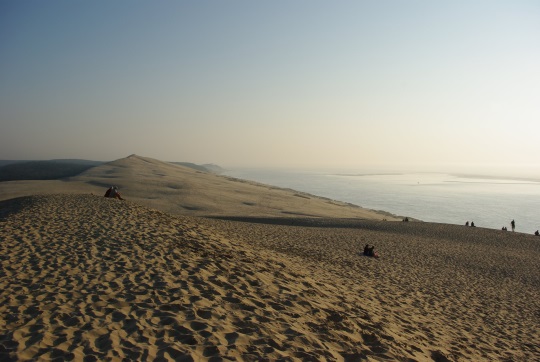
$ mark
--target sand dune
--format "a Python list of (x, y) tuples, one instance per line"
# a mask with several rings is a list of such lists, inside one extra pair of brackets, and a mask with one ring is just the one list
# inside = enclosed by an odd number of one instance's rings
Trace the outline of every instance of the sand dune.
[[(445, 361), (531, 361), (540, 359), (540, 267), (540, 239), (524, 234), (437, 224), (388, 222), (352, 219), (254, 218), (216, 219), (176, 216), (132, 202), (106, 199), (97, 195), (63, 195), (24, 197), (1, 202), (0, 360), (230, 360)], [(379, 259), (364, 257), (357, 253), (365, 243), (375, 244), (383, 257)]]
[(95, 167), (73, 178), (55, 181), (17, 181), (0, 183), (0, 201), (16, 197), (40, 194), (67, 193), (93, 193), (97, 195), (103, 195), (106, 189), (112, 185), (118, 186), (123, 196), (146, 206), (177, 215), (206, 216), (216, 215), (239, 216), (284, 216), (347, 217), (377, 219), (396, 219), (392, 215), (365, 209), (352, 205), (299, 192), (213, 174), (149, 158), (133, 155), (126, 158)]

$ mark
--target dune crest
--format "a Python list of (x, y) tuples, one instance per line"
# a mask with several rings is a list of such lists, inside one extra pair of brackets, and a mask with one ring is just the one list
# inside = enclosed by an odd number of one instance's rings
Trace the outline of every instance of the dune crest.
[(118, 186), (122, 195), (128, 199), (149, 207), (177, 215), (206, 216), (235, 216), (330, 217), (398, 220), (393, 215), (366, 209), (350, 204), (327, 199), (304, 193), (295, 191), (195, 170), (191, 168), (136, 155), (131, 156), (94, 167), (77, 176), (65, 180), (45, 181), (17, 181), (0, 183), (0, 200), (37, 194), (68, 193), (93, 193), (101, 196), (110, 185)]

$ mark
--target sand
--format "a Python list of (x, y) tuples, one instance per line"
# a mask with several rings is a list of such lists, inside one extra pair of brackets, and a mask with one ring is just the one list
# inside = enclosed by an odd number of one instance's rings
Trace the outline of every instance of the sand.
[[(524, 234), (451, 225), (412, 222), (408, 223), (352, 218), (278, 218), (261, 215), (214, 218), (174, 215), (133, 202), (107, 199), (89, 194), (61, 194), (24, 197), (0, 202), (0, 236), (0, 360), (186, 360), (222, 360), (451, 361), (540, 361), (540, 238)], [(365, 243), (374, 244), (382, 257), (378, 259), (361, 256), (360, 251)]]
[(0, 200), (7, 200), (17, 197), (43, 194), (67, 193), (71, 194), (90, 193), (103, 196), (108, 188), (113, 185), (118, 186), (122, 196), (137, 203), (175, 215), (194, 216), (260, 216), (283, 217), (287, 216), (306, 217), (343, 217), (397, 220), (402, 219), (385, 212), (369, 210), (358, 206), (309, 194), (215, 174), (198, 171), (190, 168), (135, 155), (92, 168), (77, 176), (61, 180), (39, 181), (16, 181), (0, 183)]

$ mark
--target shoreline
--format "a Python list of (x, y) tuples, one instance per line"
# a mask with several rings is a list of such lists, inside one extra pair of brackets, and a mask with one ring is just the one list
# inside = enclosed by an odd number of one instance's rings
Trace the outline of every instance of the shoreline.
[[(540, 182), (518, 182), (515, 189), (509, 184), (495, 183), (484, 184), (473, 182), (449, 181), (444, 178), (428, 178), (423, 182), (412, 177), (415, 173), (396, 173), (392, 172), (361, 174), (368, 177), (355, 182), (347, 180), (350, 175), (328, 179), (325, 175), (337, 175), (328, 173), (300, 173), (293, 171), (284, 171), (274, 174), (268, 171), (259, 173), (243, 169), (237, 171), (242, 177), (276, 183), (284, 187), (296, 188), (306, 192), (322, 194), (326, 197), (344, 202), (348, 202), (370, 210), (386, 212), (395, 216), (407, 217), (411, 220), (459, 225), (474, 221), (476, 226), (499, 230), (504, 226), (510, 227), (510, 220), (515, 219), (517, 223), (517, 231), (527, 234), (532, 234), (540, 228), (538, 221), (533, 217), (532, 206), (536, 200), (540, 203)], [(420, 174), (435, 175), (448, 175), (459, 177), (465, 176), (458, 173), (425, 172)], [(471, 174), (467, 177), (479, 177)], [(380, 180), (375, 176), (383, 176)], [(397, 175), (405, 176), (400, 179)]]

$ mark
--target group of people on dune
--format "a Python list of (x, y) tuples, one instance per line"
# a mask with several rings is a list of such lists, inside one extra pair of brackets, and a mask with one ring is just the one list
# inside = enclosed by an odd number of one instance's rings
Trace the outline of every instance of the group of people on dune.
[[(512, 220), (510, 223), (511, 228), (512, 232), (515, 232), (516, 225), (515, 220)], [(504, 226), (500, 229), (503, 231), (508, 231), (508, 228), (505, 226)], [(534, 234), (536, 236), (540, 236), (540, 233), (538, 229)], [(470, 226), (475, 227), (474, 222), (471, 222)], [(465, 226), (469, 226), (469, 222), (468, 220), (465, 224)]]
[(106, 192), (104, 196), (104, 197), (109, 198), (115, 198), (120, 200), (124, 200), (121, 196), (118, 190), (117, 186), (111, 186)]

